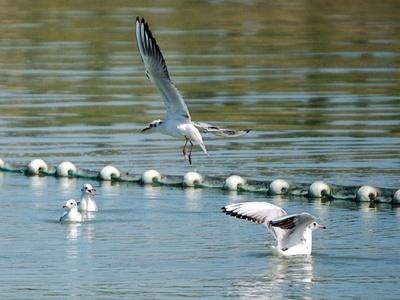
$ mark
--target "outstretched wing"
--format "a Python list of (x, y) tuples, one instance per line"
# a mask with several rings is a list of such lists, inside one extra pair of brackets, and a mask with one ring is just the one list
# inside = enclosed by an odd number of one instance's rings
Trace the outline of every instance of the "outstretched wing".
[(210, 132), (212, 134), (224, 137), (237, 137), (245, 134), (249, 132), (251, 129), (239, 130), (234, 130), (225, 128), (221, 128), (204, 122), (193, 122), (192, 120), (193, 125), (201, 132), (206, 133)]
[(307, 213), (299, 213), (301, 214), (286, 215), (275, 219), (270, 221), (270, 226), (277, 229), (281, 229), (283, 232), (282, 238), (278, 241), (278, 245), (283, 248), (289, 248), (295, 245), (302, 243), (303, 236), (307, 226), (316, 220), (315, 217)]
[(181, 95), (170, 79), (166, 63), (158, 45), (150, 30), (148, 25), (142, 17), (141, 21), (137, 16), (136, 23), (136, 39), (138, 48), (146, 69), (146, 75), (150, 78), (160, 91), (167, 110), (167, 118), (182, 120), (190, 120), (190, 115), (187, 107)]
[(243, 202), (239, 203), (232, 204), (222, 207), (222, 211), (228, 215), (238, 217), (236, 218), (245, 219), (260, 224), (264, 224), (269, 230), (275, 239), (279, 240), (284, 232), (279, 228), (270, 226), (271, 221), (275, 219), (286, 215), (286, 212), (281, 208), (273, 204), (266, 202)]

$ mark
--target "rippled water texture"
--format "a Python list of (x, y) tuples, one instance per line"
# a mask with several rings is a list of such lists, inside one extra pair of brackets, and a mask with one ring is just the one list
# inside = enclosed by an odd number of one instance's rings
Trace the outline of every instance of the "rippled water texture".
[(63, 199), (79, 196), (79, 189), (85, 181), (73, 179), (56, 179), (52, 177), (28, 177), (7, 173), (0, 173), (0, 198), (3, 202), (0, 212), (1, 244), (0, 267), (1, 298), (8, 299), (14, 298), (101, 299), (119, 298), (156, 299), (198, 298), (203, 299), (239, 298), (244, 299), (307, 299), (364, 298), (378, 299), (391, 298), (398, 290), (400, 262), (398, 256), (399, 242), (400, 211), (385, 204), (371, 209), (368, 204), (358, 205), (349, 202), (293, 201), (278, 197), (268, 198), (259, 194), (252, 195), (252, 200), (272, 202), (283, 207), (290, 213), (306, 211), (318, 216), (329, 227), (324, 231), (314, 232), (313, 255), (308, 258), (282, 258), (271, 256), (270, 249), (264, 245), (273, 241), (263, 226), (226, 216), (220, 212), (220, 207), (228, 203), (249, 200), (248, 195), (239, 195), (211, 189), (186, 189), (159, 187), (143, 187), (133, 184), (93, 183), (97, 191), (97, 200), (100, 210), (92, 220), (81, 224), (64, 225), (56, 222), (62, 211)]
[[(278, 177), (305, 183), (323, 179), (335, 184), (352, 186), (366, 184), (390, 188), (400, 188), (400, 5), (398, 1), (175, 1), (25, 1), (0, 1), (0, 157), (12, 164), (24, 164), (34, 158), (41, 158), (54, 165), (68, 159), (83, 168), (97, 170), (107, 164), (138, 174), (153, 167), (165, 174), (179, 175), (194, 169), (209, 176), (237, 173), (253, 179), (272, 180)], [(309, 202), (301, 199), (289, 202), (252, 194), (231, 195), (217, 190), (186, 190), (166, 187), (145, 189), (134, 184), (109, 185), (96, 183), (101, 210), (93, 221), (70, 228), (56, 223), (64, 200), (78, 196), (83, 181), (33, 177), (0, 173), (0, 241), (0, 298), (160, 298), (240, 298), (244, 299), (287, 298), (392, 298), (399, 293), (399, 214), (397, 208), (383, 205), (374, 208), (354, 204)], [(240, 139), (226, 139), (204, 136), (211, 157), (206, 157), (196, 146), (191, 167), (183, 160), (181, 149), (184, 142), (157, 134), (147, 135), (139, 131), (150, 121), (163, 117), (164, 107), (157, 90), (147, 78), (134, 41), (134, 22), (137, 15), (144, 16), (150, 24), (166, 59), (172, 79), (187, 100), (193, 119), (236, 128), (253, 128), (252, 132)], [(290, 212), (308, 211), (320, 217), (329, 230), (315, 234), (314, 255), (308, 259), (283, 260), (271, 256), (264, 243), (268, 236), (261, 227), (225, 216), (218, 209), (227, 202), (252, 200), (275, 201)]]

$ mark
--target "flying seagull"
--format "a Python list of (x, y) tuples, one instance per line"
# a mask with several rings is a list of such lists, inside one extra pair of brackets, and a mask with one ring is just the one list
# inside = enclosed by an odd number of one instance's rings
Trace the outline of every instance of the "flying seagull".
[(243, 202), (241, 203), (232, 204), (222, 207), (222, 211), (228, 215), (265, 225), (274, 237), (277, 243), (277, 246), (271, 246), (273, 254), (281, 256), (304, 255), (311, 255), (312, 249), (312, 231), (318, 228), (325, 229), (326, 227), (316, 222), (316, 218), (308, 213), (293, 214), (289, 215), (281, 208), (273, 204), (265, 202)]
[[(142, 18), (137, 17), (136, 22), (136, 39), (138, 48), (146, 69), (146, 76), (151, 79), (159, 90), (165, 105), (167, 113), (165, 120), (158, 119), (150, 122), (149, 126), (143, 129), (142, 132), (147, 131), (154, 131), (178, 138), (184, 138), (185, 142), (183, 149), (183, 156), (188, 159), (190, 165), (192, 161), (191, 157), (193, 146), (193, 140), (200, 146), (204, 153), (208, 155), (201, 133), (205, 133), (209, 132), (213, 134), (225, 137), (237, 137), (247, 133), (251, 129), (241, 130), (233, 130), (219, 127), (203, 122), (192, 122), (189, 111), (183, 98), (171, 80), (166, 63), (159, 47), (149, 28), (148, 23)], [(190, 148), (188, 153), (186, 148), (189, 142)]]

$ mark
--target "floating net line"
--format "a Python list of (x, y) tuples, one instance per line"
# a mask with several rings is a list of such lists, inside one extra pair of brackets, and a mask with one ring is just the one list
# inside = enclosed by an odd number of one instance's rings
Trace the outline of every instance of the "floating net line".
[(250, 180), (238, 175), (232, 175), (226, 178), (220, 177), (203, 175), (196, 172), (188, 172), (182, 176), (160, 174), (157, 170), (148, 170), (141, 174), (134, 174), (122, 172), (115, 167), (110, 165), (106, 166), (99, 171), (85, 169), (79, 168), (70, 162), (63, 162), (56, 166), (51, 166), (40, 159), (35, 159), (26, 165), (12, 165), (0, 159), (0, 171), (19, 173), (28, 176), (48, 176), (78, 178), (84, 178), (99, 181), (108, 181), (134, 183), (143, 185), (164, 186), (168, 186), (200, 188), (211, 188), (228, 190), (242, 192), (263, 193), (270, 196), (277, 195), (312, 198), (320, 198), (328, 200), (345, 200), (361, 202), (400, 204), (400, 190), (375, 187), (367, 185), (359, 186), (342, 186), (324, 182), (325, 181), (316, 181), (310, 184), (290, 182), (282, 179), (278, 179), (271, 181)]

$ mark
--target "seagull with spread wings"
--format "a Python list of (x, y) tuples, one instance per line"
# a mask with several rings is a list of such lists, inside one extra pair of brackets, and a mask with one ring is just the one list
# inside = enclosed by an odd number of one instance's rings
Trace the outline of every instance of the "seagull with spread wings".
[(310, 255), (312, 251), (312, 231), (315, 229), (325, 229), (326, 227), (318, 223), (315, 217), (308, 213), (301, 213), (288, 215), (283, 209), (273, 204), (266, 202), (244, 202), (227, 205), (223, 207), (222, 211), (228, 215), (265, 225), (271, 233), (277, 242), (277, 246), (271, 246), (273, 254), (281, 256), (304, 255)]
[[(163, 56), (157, 43), (150, 30), (147, 22), (142, 18), (137, 17), (136, 22), (136, 39), (138, 48), (146, 69), (146, 75), (156, 86), (159, 90), (167, 110), (166, 118), (163, 120), (158, 119), (151, 122), (148, 126), (141, 131), (154, 131), (178, 138), (185, 138), (185, 143), (183, 149), (183, 154), (188, 160), (191, 165), (192, 161), (191, 157), (193, 146), (193, 140), (200, 146), (204, 153), (208, 155), (201, 133), (209, 132), (224, 137), (235, 137), (240, 136), (250, 131), (249, 129), (245, 130), (233, 130), (214, 126), (204, 122), (193, 122), (184, 100), (178, 90), (172, 82)], [(190, 148), (188, 153), (186, 147), (189, 142)]]

